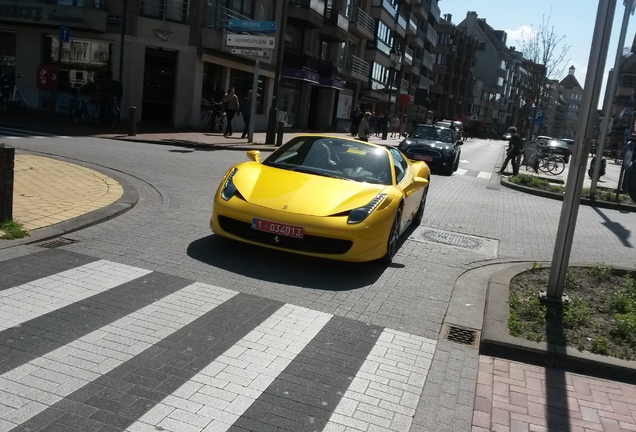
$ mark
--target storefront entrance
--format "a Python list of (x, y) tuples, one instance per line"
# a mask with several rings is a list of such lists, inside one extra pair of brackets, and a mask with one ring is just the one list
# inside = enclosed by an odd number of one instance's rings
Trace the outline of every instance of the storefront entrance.
[(172, 122), (172, 118), (174, 102), (175, 84), (176, 79), (177, 51), (173, 51), (151, 48), (146, 48), (145, 58), (144, 79), (144, 85), (142, 107), (142, 121), (163, 121)]

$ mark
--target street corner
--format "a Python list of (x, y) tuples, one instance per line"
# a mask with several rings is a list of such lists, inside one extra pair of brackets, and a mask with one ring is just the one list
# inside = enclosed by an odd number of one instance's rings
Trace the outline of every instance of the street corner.
[(14, 175), (13, 206), (12, 219), (20, 224), (29, 233), (28, 237), (18, 240), (10, 240), (0, 243), (0, 248), (36, 242), (89, 226), (111, 218), (132, 208), (138, 202), (138, 193), (134, 187), (118, 176), (105, 173), (96, 169), (58, 159), (29, 154), (20, 154), (15, 156)]

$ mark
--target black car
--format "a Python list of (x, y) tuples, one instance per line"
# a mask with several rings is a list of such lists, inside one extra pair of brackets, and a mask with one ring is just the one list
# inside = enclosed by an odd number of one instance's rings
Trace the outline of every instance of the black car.
[(431, 169), (450, 175), (458, 169), (461, 152), (462, 141), (458, 140), (456, 132), (448, 128), (431, 125), (416, 125), (403, 141), (397, 146), (409, 159), (416, 160), (425, 161)]
[(554, 154), (562, 156), (565, 162), (567, 164), (572, 153), (572, 145), (565, 140), (553, 139), (546, 142), (545, 151)]

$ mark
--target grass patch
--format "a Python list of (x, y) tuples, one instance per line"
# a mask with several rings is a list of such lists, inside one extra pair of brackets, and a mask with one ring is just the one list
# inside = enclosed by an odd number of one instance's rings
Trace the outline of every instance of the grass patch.
[[(518, 175), (509, 177), (508, 181), (515, 184), (536, 189), (547, 191), (563, 195), (565, 192), (565, 185), (553, 184), (547, 180), (530, 174), (520, 173)], [(616, 203), (621, 203), (631, 205), (635, 204), (626, 193), (619, 193), (617, 197), (615, 190), (601, 187), (597, 187), (594, 200)], [(583, 187), (580, 197), (590, 199), (590, 191), (588, 187)]]
[(0, 239), (17, 239), (25, 237), (29, 235), (27, 231), (22, 228), (22, 225), (14, 221), (11, 220), (9, 221), (0, 222)]
[(530, 340), (555, 344), (627, 360), (636, 360), (636, 281), (631, 273), (621, 275), (610, 265), (602, 263), (589, 267), (570, 267), (566, 274), (565, 292), (572, 301), (566, 304), (539, 301), (539, 292), (547, 289), (550, 268), (535, 267), (517, 275), (510, 282), (509, 302), (510, 310), (508, 324), (510, 334)]

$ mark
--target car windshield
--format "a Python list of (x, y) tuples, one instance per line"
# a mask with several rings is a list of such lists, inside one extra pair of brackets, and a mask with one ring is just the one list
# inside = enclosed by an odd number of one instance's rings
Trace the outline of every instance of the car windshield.
[(445, 142), (448, 143), (453, 143), (453, 138), (452, 131), (449, 129), (437, 127), (427, 126), (416, 126), (413, 130), (409, 135), (410, 138), (423, 139), (427, 139)]
[(391, 167), (388, 152), (383, 148), (358, 141), (329, 137), (299, 136), (289, 141), (263, 161), (263, 165), (311, 174), (377, 184), (392, 184)]

